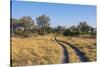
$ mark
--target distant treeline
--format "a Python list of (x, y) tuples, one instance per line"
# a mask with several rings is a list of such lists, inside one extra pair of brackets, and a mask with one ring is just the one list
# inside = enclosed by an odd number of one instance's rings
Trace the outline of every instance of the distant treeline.
[(80, 22), (76, 27), (75, 25), (71, 26), (68, 28), (64, 27), (68, 25), (62, 26), (58, 26), (54, 28), (50, 26), (50, 18), (49, 17), (45, 15), (42, 15), (36, 18), (36, 22), (29, 16), (25, 16), (19, 19), (12, 18), (10, 19), (11, 21), (11, 26), (10, 24), (11, 29), (11, 33), (14, 37), (15, 35), (27, 37), (32, 35), (33, 34), (43, 35), (51, 33), (57, 34), (61, 34), (65, 36), (76, 36), (83, 35), (87, 34), (92, 36), (96, 36), (96, 28), (91, 27), (93, 26), (88, 25), (86, 21)]

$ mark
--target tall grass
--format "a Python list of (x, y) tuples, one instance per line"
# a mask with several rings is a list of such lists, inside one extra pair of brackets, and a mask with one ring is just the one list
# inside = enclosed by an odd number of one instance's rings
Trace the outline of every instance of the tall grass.
[(12, 59), (11, 57), (12, 61), (13, 66), (14, 65), (19, 65), (17, 66), (24, 65), (32, 65), (47, 64), (56, 64), (61, 63), (62, 50), (61, 46), (60, 46), (56, 43), (52, 41), (51, 40), (52, 37), (48, 36), (39, 36), (37, 37), (23, 38), (18, 37), (14, 38), (16, 37), (12, 37)]
[(58, 36), (57, 39), (63, 41), (67, 42), (71, 44), (72, 44), (78, 48), (86, 55), (90, 62), (91, 61), (92, 63), (92, 61), (96, 61), (96, 38), (87, 38), (79, 37), (81, 38), (75, 37), (73, 37), (69, 36), (71, 37)]

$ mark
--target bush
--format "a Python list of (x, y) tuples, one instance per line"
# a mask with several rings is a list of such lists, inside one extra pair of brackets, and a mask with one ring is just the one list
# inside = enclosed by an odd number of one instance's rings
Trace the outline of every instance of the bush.
[(24, 31), (23, 34), (24, 37), (29, 37), (30, 35), (30, 33), (28, 31)]
[(24, 30), (20, 27), (19, 27), (14, 30), (14, 34), (19, 35), (23, 35)]
[(26, 37), (29, 37), (30, 35), (29, 31), (25, 30), (24, 27), (19, 27), (15, 29), (14, 32), (15, 35)]
[(64, 31), (63, 34), (65, 36), (76, 36), (80, 35), (80, 32), (76, 31), (72, 31), (69, 29), (68, 29)]
[(63, 34), (65, 36), (71, 36), (72, 35), (72, 31), (71, 33), (70, 29), (68, 29), (64, 31)]
[(76, 31), (74, 31), (73, 33), (72, 31), (72, 36), (76, 36), (80, 35), (80, 32)]
[(95, 36), (96, 36), (96, 32), (91, 32), (90, 35)]

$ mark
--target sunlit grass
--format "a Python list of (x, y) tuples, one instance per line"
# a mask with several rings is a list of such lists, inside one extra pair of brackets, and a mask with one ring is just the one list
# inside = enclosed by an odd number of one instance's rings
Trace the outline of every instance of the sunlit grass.
[[(36, 36), (24, 38), (18, 37), (14, 37), (10, 38), (12, 39), (12, 55), (11, 60), (12, 58), (12, 63), (14, 66), (19, 65), (17, 66), (28, 65), (33, 65), (48, 64), (57, 64), (62, 63), (62, 59), (64, 58), (63, 55), (63, 49), (58, 43), (54, 41), (54, 35), (50, 34), (52, 35)], [(80, 51), (84, 52), (84, 53), (89, 60), (90, 61), (96, 61), (96, 38), (82, 38), (74, 37), (70, 37), (60, 36), (60, 35), (56, 37), (58, 40), (67, 42), (75, 46), (80, 49)], [(69, 57), (69, 61), (70, 63), (77, 62), (81, 62), (76, 54), (76, 53), (72, 48), (67, 45), (63, 43), (63, 47), (64, 45), (65, 47), (69, 54), (68, 53)]]
[(15, 65), (32, 65), (47, 64), (56, 64), (61, 63), (62, 56), (61, 58), (62, 54), (62, 50), (61, 46), (60, 46), (56, 43), (52, 41), (51, 42), (51, 37), (49, 36), (40, 36), (36, 37), (24, 38), (15, 37), (17, 38), (13, 37), (12, 38), (12, 64)]
[(72, 44), (77, 47), (83, 52), (84, 52), (84, 53), (89, 60), (90, 61), (96, 61), (96, 38), (82, 38), (74, 37), (70, 37), (58, 36), (57, 39), (63, 41), (67, 42), (71, 44)]

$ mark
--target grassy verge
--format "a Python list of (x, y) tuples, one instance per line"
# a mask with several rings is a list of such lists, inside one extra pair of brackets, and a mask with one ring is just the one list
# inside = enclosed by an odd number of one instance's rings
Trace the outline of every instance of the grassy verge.
[(38, 36), (36, 37), (25, 38), (15, 37), (17, 38), (13, 37), (12, 38), (12, 59), (11, 57), (12, 61), (13, 66), (14, 65), (19, 65), (17, 66), (24, 65), (32, 65), (47, 64), (56, 64), (61, 63), (62, 50), (61, 46), (60, 46), (56, 43), (52, 41), (51, 40), (52, 36)]
[(91, 61), (96, 61), (96, 38), (84, 38), (80, 37), (82, 38), (74, 37), (70, 37), (58, 36), (57, 39), (61, 41), (67, 42), (74, 45), (75, 46), (81, 50), (86, 56), (89, 60), (89, 61), (93, 62)]

